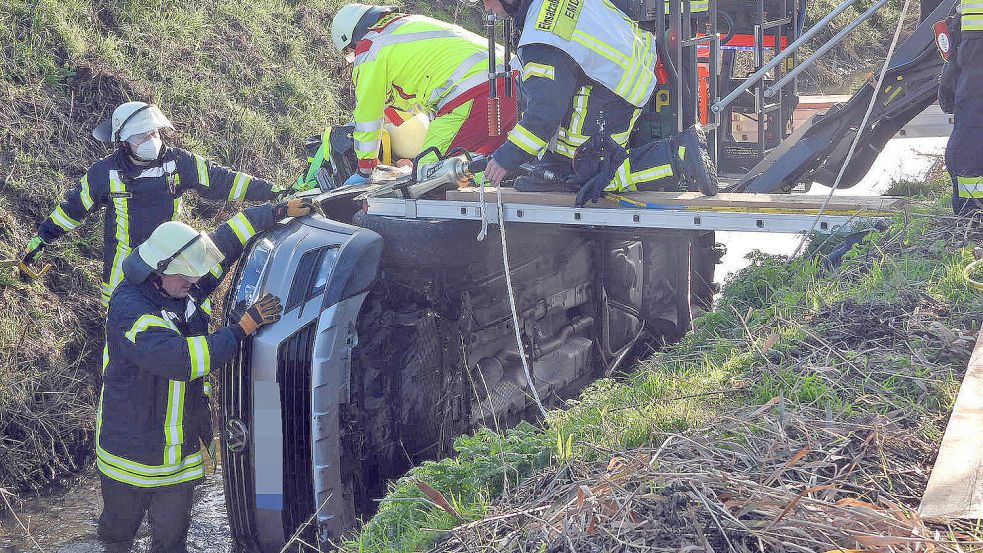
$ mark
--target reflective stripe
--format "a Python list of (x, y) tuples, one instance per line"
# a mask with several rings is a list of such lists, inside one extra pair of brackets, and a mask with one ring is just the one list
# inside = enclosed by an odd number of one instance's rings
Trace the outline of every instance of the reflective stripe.
[(618, 65), (623, 69), (627, 70), (630, 61), (626, 55), (579, 30), (574, 31), (573, 40), (581, 44)]
[(983, 198), (983, 176), (970, 177), (962, 176), (956, 176), (957, 182), (958, 196), (962, 198)]
[(199, 186), (206, 188), (210, 188), (210, 179), (207, 165), (204, 159), (197, 155), (193, 155), (196, 163), (198, 182)]
[(983, 14), (983, 2), (963, 2), (961, 5), (961, 9), (963, 14)]
[(210, 318), (213, 314), (212, 304), (210, 299), (206, 299), (201, 305), (200, 307)]
[(979, 31), (983, 31), (983, 14), (965, 14), (962, 16), (961, 27), (963, 31), (970, 31), (974, 32)]
[(210, 373), (210, 354), (206, 336), (187, 337), (191, 367), (190, 377), (192, 380), (203, 377)]
[(606, 190), (621, 191), (629, 190), (634, 192), (637, 188), (630, 178), (630, 159), (625, 159), (619, 167), (611, 184), (610, 184), (605, 188)]
[(115, 287), (109, 284), (110, 283), (103, 282), (101, 286), (102, 298), (102, 304), (105, 309), (108, 305)]
[(203, 392), (206, 397), (211, 398), (212, 396), (212, 386), (210, 382), (206, 380), (206, 381), (203, 382)]
[(91, 192), (88, 181), (88, 176), (87, 174), (81, 178), (81, 185), (80, 198), (82, 202), (83, 206), (87, 211), (91, 210), (94, 205), (94, 202), (91, 196)]
[(517, 124), (509, 133), (508, 140), (530, 155), (537, 156), (541, 153), (546, 146), (546, 142), (538, 137), (530, 131), (526, 129), (521, 125)]
[(239, 239), (242, 245), (244, 245), (257, 233), (244, 213), (238, 213), (229, 220), (228, 223), (230, 227)]
[[(224, 270), (220, 264), (214, 267), (209, 271), (215, 278), (220, 279), (224, 274)], [(208, 301), (210, 300), (205, 300)]]
[(110, 184), (110, 191), (115, 194), (112, 198), (116, 220), (116, 249), (110, 274), (109, 285), (114, 288), (122, 281), (123, 277), (122, 265), (125, 258), (130, 252), (129, 239), (129, 223), (128, 200), (125, 196), (126, 188), (124, 183), (116, 170), (111, 170), (109, 174)]
[(164, 453), (164, 465), (175, 465), (181, 457), (181, 450), (184, 438), (183, 425), (185, 382), (170, 380), (168, 384), (168, 399), (164, 427), (165, 440)]
[(679, 145), (677, 152), (677, 156), (679, 160), (684, 160), (685, 158), (686, 147), (682, 145), (680, 147)]
[(526, 80), (533, 77), (537, 77), (555, 80), (555, 68), (549, 65), (532, 62), (527, 62), (522, 69), (522, 79)]
[(374, 121), (368, 122), (356, 122), (354, 126), (354, 132), (376, 132), (382, 129), (383, 125), (383, 119), (380, 118)]
[(377, 155), (381, 139), (375, 139), (369, 141), (355, 140), (355, 146), (358, 157), (362, 158), (367, 155), (374, 158)]
[(381, 49), (387, 46), (408, 42), (420, 40), (429, 40), (445, 38), (468, 38), (467, 35), (452, 29), (444, 30), (424, 31), (400, 34), (393, 34), (394, 30), (387, 30), (384, 34), (374, 33), (375, 37), (370, 37), (368, 33), (363, 40), (369, 40), (371, 43), (370, 49), (356, 56), (354, 63), (356, 67), (361, 64), (366, 62), (375, 60)]
[(241, 201), (245, 199), (248, 186), (251, 179), (250, 175), (236, 171), (235, 175), (235, 179), (228, 198), (231, 201)]
[(635, 185), (640, 183), (653, 181), (673, 176), (672, 168), (670, 164), (657, 166), (633, 173), (631, 173), (630, 178), (631, 182)]
[(125, 337), (135, 344), (136, 336), (140, 333), (152, 327), (157, 327), (169, 329), (178, 332), (178, 329), (169, 321), (167, 321), (161, 317), (155, 315), (143, 314), (135, 321), (130, 330), (125, 333)]
[[(449, 100), (455, 98), (463, 92), (488, 80), (487, 72), (481, 72), (465, 80), (465, 76), (473, 70), (475, 66), (488, 60), (488, 52), (480, 51), (472, 54), (460, 63), (458, 67), (444, 83), (441, 87), (433, 90), (429, 99), (431, 103), (437, 105), (438, 109), (447, 103), (440, 101), (445, 99)], [(497, 67), (499, 71), (504, 71), (504, 67), (500, 63)]]
[(73, 230), (78, 227), (80, 223), (67, 215), (61, 206), (58, 206), (52, 213), (50, 217), (55, 224), (67, 232)]
[(145, 488), (176, 484), (190, 481), (204, 477), (204, 466), (202, 462), (187, 468), (182, 472), (165, 478), (143, 477), (121, 471), (107, 464), (100, 459), (97, 459), (97, 465), (100, 471), (107, 476), (115, 480), (135, 486)]
[(589, 85), (581, 87), (575, 95), (573, 101), (573, 112), (571, 119), (569, 130), (573, 133), (580, 134), (582, 133), (583, 126), (587, 113), (589, 97), (592, 91), (592, 86)]

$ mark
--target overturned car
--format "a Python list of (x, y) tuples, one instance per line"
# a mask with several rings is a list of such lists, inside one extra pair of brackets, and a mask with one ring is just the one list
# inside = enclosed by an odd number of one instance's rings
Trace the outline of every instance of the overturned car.
[[(359, 203), (331, 188), (346, 176), (335, 164), (330, 181), (312, 193), (328, 216), (307, 216), (251, 240), (227, 296), (227, 317), (232, 320), (259, 295), (269, 292), (283, 298), (283, 319), (244, 343), (239, 356), (223, 373), (223, 454), (227, 503), (233, 537), (243, 550), (278, 551), (297, 531), (324, 544), (340, 539), (359, 517), (371, 514), (387, 483), (417, 463), (449, 454), (454, 437), (486, 424), (506, 425), (538, 415), (534, 394), (547, 404), (573, 396), (592, 380), (632, 361), (646, 345), (677, 341), (713, 299), (713, 269), (720, 257), (712, 232), (591, 229), (524, 223), (512, 226), (507, 242), (510, 263), (505, 267), (500, 235), (493, 231), (479, 242), (480, 221), (390, 218), (366, 213)], [(528, 360), (528, 373), (520, 359), (505, 272), (511, 276), (519, 332)]]

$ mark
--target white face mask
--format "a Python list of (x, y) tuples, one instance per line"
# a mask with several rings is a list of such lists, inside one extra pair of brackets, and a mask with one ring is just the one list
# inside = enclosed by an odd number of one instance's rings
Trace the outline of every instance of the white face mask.
[(353, 64), (356, 56), (354, 51), (353, 50), (349, 50), (349, 51), (345, 53), (345, 60), (347, 64)]
[(159, 156), (162, 146), (162, 142), (161, 138), (157, 136), (153, 136), (134, 148), (134, 154), (142, 160), (147, 161), (155, 160)]

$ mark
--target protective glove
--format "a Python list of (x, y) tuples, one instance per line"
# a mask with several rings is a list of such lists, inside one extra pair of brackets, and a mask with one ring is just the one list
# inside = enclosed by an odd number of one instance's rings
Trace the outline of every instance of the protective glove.
[(294, 198), (275, 204), (273, 208), (275, 219), (279, 220), (288, 217), (300, 217), (308, 215), (314, 210), (315, 206), (312, 200), (308, 198)]
[(269, 293), (267, 293), (247, 309), (233, 329), (234, 330), (238, 329), (241, 333), (241, 337), (248, 336), (255, 334), (260, 327), (274, 323), (280, 319), (282, 308), (281, 303), (279, 298)]
[(32, 263), (39, 257), (44, 247), (47, 245), (39, 236), (35, 235), (29, 242), (21, 256), (18, 266), (19, 275), (22, 281), (26, 282), (40, 277), (50, 269), (50, 265), (46, 265), (39, 271), (35, 272), (31, 267)]
[(352, 175), (345, 181), (343, 186), (352, 186), (366, 184), (371, 181), (371, 175), (367, 176), (357, 171)]
[(620, 166), (628, 156), (627, 151), (608, 135), (594, 135), (578, 148), (574, 157), (573, 166), (576, 178), (582, 184), (576, 198), (576, 207), (582, 207), (589, 201), (595, 203), (604, 196), (604, 190), (611, 182)]

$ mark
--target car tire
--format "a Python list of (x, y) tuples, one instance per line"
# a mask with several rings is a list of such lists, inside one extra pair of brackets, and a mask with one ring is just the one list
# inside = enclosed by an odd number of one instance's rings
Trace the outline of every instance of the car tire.
[(381, 235), (384, 243), (383, 256), (383, 264), (391, 266), (436, 269), (452, 266), (467, 266), (475, 259), (482, 244), (475, 239), (480, 229), (480, 222), (472, 221), (400, 218), (366, 214), (363, 209), (353, 216), (352, 224), (372, 230)]

